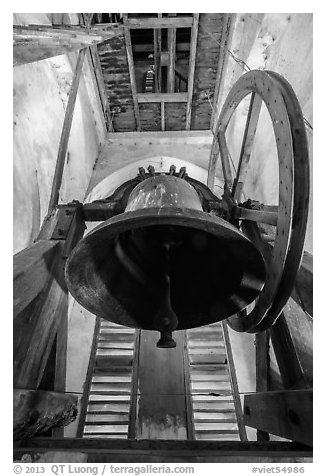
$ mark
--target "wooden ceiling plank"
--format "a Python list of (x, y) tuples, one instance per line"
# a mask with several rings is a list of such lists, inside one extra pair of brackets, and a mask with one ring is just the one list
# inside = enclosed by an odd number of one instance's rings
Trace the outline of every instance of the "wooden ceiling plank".
[(189, 65), (188, 84), (188, 94), (186, 116), (186, 130), (190, 130), (191, 120), (192, 98), (193, 98), (194, 80), (195, 66), (197, 46), (198, 30), (199, 17), (199, 13), (194, 13), (194, 19), (193, 24), (191, 32), (190, 51)]
[(180, 17), (148, 18), (139, 19), (129, 18), (126, 22), (126, 26), (132, 29), (155, 29), (160, 28), (158, 29), (165, 28), (188, 28), (192, 27), (193, 21), (193, 17)]
[(136, 124), (136, 130), (139, 131), (141, 130), (140, 117), (139, 107), (138, 103), (137, 94), (136, 82), (133, 57), (131, 41), (130, 30), (128, 26), (128, 19), (127, 14), (122, 14), (123, 18), (125, 38), (125, 43), (128, 63), (129, 69), (130, 81), (132, 96), (134, 107), (134, 112)]

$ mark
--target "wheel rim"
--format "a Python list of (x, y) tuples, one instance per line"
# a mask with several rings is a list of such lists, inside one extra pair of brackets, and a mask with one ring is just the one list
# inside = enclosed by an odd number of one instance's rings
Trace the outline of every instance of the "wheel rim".
[[(218, 120), (216, 138), (221, 156), (226, 194), (236, 200), (240, 198), (247, 170), (262, 102), (265, 104), (272, 122), (277, 151), (279, 170), (279, 200), (276, 235), (272, 256), (268, 263), (266, 283), (251, 313), (230, 317), (227, 321), (232, 328), (240, 332), (259, 332), (271, 326), (280, 314), (291, 293), (302, 256), (308, 211), (309, 191), (309, 167), (307, 142), (302, 112), (296, 96), (287, 81), (276, 73), (263, 71), (251, 71), (241, 77), (233, 87), (227, 97)], [(251, 93), (251, 99), (235, 182), (233, 182), (227, 150), (225, 133), (232, 116), (242, 100)]]

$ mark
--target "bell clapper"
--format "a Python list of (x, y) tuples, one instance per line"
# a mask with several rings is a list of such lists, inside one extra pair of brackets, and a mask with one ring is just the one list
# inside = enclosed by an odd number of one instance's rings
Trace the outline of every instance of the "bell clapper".
[(168, 267), (169, 259), (169, 254), (171, 243), (164, 243), (165, 253), (165, 271), (163, 276), (164, 284), (162, 291), (162, 295), (161, 304), (158, 312), (154, 318), (154, 324), (157, 330), (160, 330), (161, 336), (157, 343), (157, 347), (162, 348), (169, 348), (176, 347), (176, 343), (172, 337), (172, 331), (178, 327), (178, 318), (172, 308), (171, 301), (170, 278)]

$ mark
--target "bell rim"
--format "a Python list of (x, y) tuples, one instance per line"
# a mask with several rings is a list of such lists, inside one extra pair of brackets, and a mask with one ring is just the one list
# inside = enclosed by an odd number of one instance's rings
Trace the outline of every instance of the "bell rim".
[[(164, 225), (176, 225), (203, 231), (217, 237), (227, 240), (233, 240), (246, 245), (251, 257), (256, 256), (256, 266), (259, 259), (260, 272), (258, 277), (260, 284), (260, 292), (265, 283), (266, 271), (266, 267), (264, 259), (260, 252), (249, 238), (248, 238), (235, 227), (223, 219), (199, 210), (168, 208), (150, 208), (122, 213), (113, 217), (98, 225), (85, 236), (75, 247), (68, 258), (65, 268), (65, 276), (68, 289), (78, 302), (92, 313), (99, 315), (98, 311), (94, 312), (79, 293), (75, 294), (72, 290), (74, 287), (74, 279), (70, 280), (70, 275), (69, 268), (76, 265), (81, 252), (84, 256), (88, 249), (92, 249), (100, 233), (102, 240), (114, 240), (119, 234), (130, 230), (159, 224)], [(123, 324), (129, 327), (137, 328), (138, 326), (134, 324)], [(118, 321), (111, 319), (107, 319), (117, 323)], [(210, 321), (215, 323), (216, 319)]]

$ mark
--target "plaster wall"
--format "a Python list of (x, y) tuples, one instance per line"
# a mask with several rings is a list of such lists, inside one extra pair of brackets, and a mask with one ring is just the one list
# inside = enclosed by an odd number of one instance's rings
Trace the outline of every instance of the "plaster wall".
[[(13, 162), (14, 181), (13, 179), (14, 205), (13, 219), (14, 227), (14, 254), (29, 245), (37, 235), (47, 211), (63, 122), (78, 52), (15, 67), (13, 75), (14, 91), (13, 114), (14, 123), (13, 140), (14, 157)], [(77, 96), (61, 189), (59, 203), (65, 203), (74, 199), (83, 201), (99, 148), (105, 137), (105, 126), (102, 118), (96, 91), (93, 84), (89, 64), (85, 61)], [(51, 22), (46, 14), (16, 14), (13, 22), (23, 24), (32, 23), (45, 24)]]

